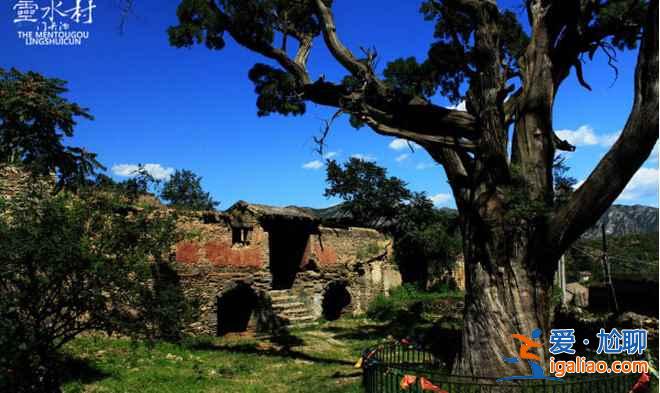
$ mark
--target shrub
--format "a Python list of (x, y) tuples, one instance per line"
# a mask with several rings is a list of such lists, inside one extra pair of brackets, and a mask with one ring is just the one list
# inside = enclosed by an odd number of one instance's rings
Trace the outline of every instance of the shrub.
[(97, 330), (153, 339), (159, 337), (180, 338), (181, 320), (188, 307), (169, 268), (171, 248), (177, 236), (173, 217), (157, 210), (135, 209), (106, 193), (75, 196), (65, 193), (35, 199), (25, 199), (20, 195), (1, 206), (0, 223), (0, 391), (25, 392), (59, 392), (58, 350), (82, 332)]
[(370, 303), (367, 312), (367, 316), (372, 319), (383, 321), (390, 321), (395, 319), (415, 308), (415, 304), (428, 304), (449, 298), (459, 298), (464, 295), (457, 290), (451, 289), (447, 286), (438, 287), (431, 291), (420, 290), (416, 285), (408, 283), (399, 287), (391, 289), (388, 296), (380, 294)]

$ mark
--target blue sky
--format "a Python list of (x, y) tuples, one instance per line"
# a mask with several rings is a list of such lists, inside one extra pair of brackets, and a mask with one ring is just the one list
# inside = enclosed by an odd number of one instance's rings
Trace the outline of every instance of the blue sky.
[[(204, 186), (225, 209), (239, 199), (277, 205), (330, 206), (338, 201), (324, 198), (325, 171), (312, 139), (319, 132), (323, 120), (332, 116), (332, 110), (309, 104), (305, 115), (297, 117), (274, 116), (257, 118), (254, 89), (246, 74), (254, 63), (267, 61), (230, 41), (223, 51), (211, 51), (202, 46), (186, 50), (169, 47), (165, 29), (176, 22), (176, 1), (139, 0), (123, 34), (119, 34), (119, 10), (115, 1), (97, 0), (93, 24), (82, 27), (91, 35), (81, 46), (67, 47), (28, 46), (17, 37), (17, 31), (27, 25), (13, 23), (15, 0), (0, 4), (0, 34), (3, 38), (3, 54), (0, 67), (34, 71), (69, 81), (69, 98), (89, 108), (96, 120), (81, 122), (71, 143), (96, 152), (110, 174), (118, 179), (137, 163), (150, 164), (155, 174), (165, 176), (175, 168), (189, 169), (202, 176)], [(567, 155), (573, 177), (584, 180), (624, 125), (632, 102), (632, 82), (636, 52), (619, 53), (618, 80), (601, 55), (585, 66), (585, 76), (594, 89), (591, 93), (579, 87), (572, 75), (562, 86), (555, 105), (554, 124), (560, 135), (576, 144), (578, 151)], [(402, 56), (423, 59), (432, 40), (433, 24), (424, 21), (418, 10), (419, 2), (394, 0), (349, 1), (335, 1), (335, 14), (339, 34), (351, 49), (359, 53), (359, 46), (374, 46), (378, 51), (381, 69), (389, 61)], [(406, 145), (375, 134), (366, 128), (352, 129), (345, 118), (340, 118), (333, 125), (326, 150), (340, 161), (357, 154), (372, 159), (409, 183), (412, 189), (426, 192), (441, 206), (454, 206), (443, 170), (421, 149), (411, 153)], [(658, 205), (658, 147), (617, 203)], [(310, 73), (314, 79), (322, 74), (335, 81), (344, 75), (320, 40), (315, 43), (310, 61)], [(42, 7), (50, 4), (50, 0), (34, 0)], [(76, 0), (60, 0), (70, 7)]]

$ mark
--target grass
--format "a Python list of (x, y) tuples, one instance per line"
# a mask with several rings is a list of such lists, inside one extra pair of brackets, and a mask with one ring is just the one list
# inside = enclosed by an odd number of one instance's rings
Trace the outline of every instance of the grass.
[(380, 340), (382, 325), (361, 319), (350, 318), (324, 324), (313, 330), (294, 330), (290, 336), (269, 339), (235, 335), (223, 338), (208, 337), (187, 341), (182, 344), (160, 343), (150, 346), (125, 339), (91, 336), (78, 338), (66, 347), (67, 354), (73, 359), (63, 374), (67, 380), (63, 388), (65, 393), (90, 392), (132, 392), (147, 393), (186, 392), (251, 393), (264, 392), (275, 393), (284, 392), (345, 393), (361, 392), (361, 371), (352, 367), (362, 350)]
[[(424, 342), (437, 341), (439, 337), (451, 337), (458, 332), (456, 325), (448, 328), (431, 322), (427, 312), (415, 309), (422, 304), (430, 305), (450, 299), (457, 300), (463, 295), (446, 291), (437, 294), (420, 292), (408, 287), (392, 292), (391, 297), (375, 302), (376, 306), (385, 309), (380, 322), (363, 318), (343, 318), (337, 321), (322, 323), (309, 329), (295, 330), (285, 337), (256, 337), (248, 335), (230, 335), (223, 337), (202, 337), (188, 340), (180, 344), (158, 342), (153, 345), (100, 335), (91, 335), (77, 338), (65, 347), (65, 354), (70, 360), (62, 371), (65, 393), (92, 393), (113, 392), (166, 393), (170, 392), (265, 393), (361, 393), (361, 370), (352, 367), (363, 350), (389, 337), (411, 337)], [(452, 353), (456, 350), (443, 339), (436, 353), (443, 357), (443, 350)], [(451, 357), (446, 357), (446, 363), (451, 365)]]
[[(455, 302), (463, 299), (464, 295), (462, 292), (445, 286), (441, 286), (428, 291), (423, 291), (410, 284), (405, 284), (390, 290), (389, 296), (379, 295), (370, 303), (367, 314), (372, 319), (383, 321), (390, 321), (396, 319), (398, 314), (406, 313), (418, 307), (423, 314), (435, 314), (439, 315), (448, 314), (445, 308)], [(430, 315), (425, 315), (430, 320), (436, 320)]]

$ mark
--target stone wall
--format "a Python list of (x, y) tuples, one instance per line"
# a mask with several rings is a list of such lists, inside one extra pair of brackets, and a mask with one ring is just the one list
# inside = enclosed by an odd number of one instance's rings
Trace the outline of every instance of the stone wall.
[[(270, 239), (272, 231), (278, 230), (276, 225), (267, 225), (268, 231), (260, 224), (253, 225), (246, 244), (236, 242), (232, 235), (231, 216), (224, 213), (213, 213), (211, 217), (190, 217), (182, 220), (179, 225), (186, 237), (176, 245), (176, 265), (184, 293), (197, 296), (201, 300), (200, 319), (190, 326), (194, 333), (215, 334), (219, 331), (218, 301), (223, 295), (235, 289), (237, 285), (248, 286), (256, 295), (258, 305), (250, 318), (249, 329), (260, 331), (272, 330), (288, 324), (285, 310), (278, 310), (278, 299), (285, 297), (288, 303), (282, 304), (301, 305), (299, 319), (307, 318), (317, 320), (324, 316), (324, 297), (333, 285), (345, 287), (350, 295), (350, 303), (342, 309), (343, 313), (358, 314), (364, 312), (372, 299), (379, 294), (401, 284), (401, 278), (396, 268), (391, 262), (391, 239), (374, 230), (361, 228), (328, 228), (320, 226), (311, 226), (292, 284), (288, 289), (273, 290), (273, 272), (270, 263)], [(220, 321), (232, 315), (220, 315)]]

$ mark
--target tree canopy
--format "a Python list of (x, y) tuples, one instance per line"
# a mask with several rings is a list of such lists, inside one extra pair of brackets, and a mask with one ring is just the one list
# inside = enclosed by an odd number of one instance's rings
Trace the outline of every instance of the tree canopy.
[(356, 158), (352, 158), (342, 165), (333, 160), (329, 160), (327, 164), (327, 187), (324, 194), (327, 197), (336, 196), (346, 201), (341, 207), (351, 216), (354, 221), (363, 225), (379, 226), (383, 227), (391, 226), (398, 215), (403, 204), (409, 202), (413, 196), (412, 192), (407, 189), (407, 184), (399, 178), (387, 176), (386, 169), (374, 163)]
[(67, 91), (65, 81), (53, 78), (48, 78), (34, 72), (21, 72), (15, 69), (8, 70), (0, 69), (0, 163), (18, 163), (28, 166), (32, 173), (46, 175), (57, 174), (59, 186), (82, 184), (86, 177), (103, 166), (96, 160), (96, 155), (79, 147), (65, 146), (64, 139), (72, 136), (78, 119), (93, 119), (88, 110), (62, 97)]
[(414, 192), (408, 189), (404, 181), (396, 177), (388, 176), (386, 169), (372, 162), (354, 158), (341, 165), (334, 160), (328, 160), (326, 196), (337, 196), (344, 200), (341, 206), (354, 225), (377, 227), (393, 236), (395, 258), (405, 282), (414, 283), (424, 287), (438, 279), (452, 267), (459, 252), (460, 237), (457, 233), (455, 218), (435, 208), (432, 201), (423, 193)]
[(220, 203), (213, 200), (209, 193), (204, 191), (201, 185), (202, 178), (191, 171), (183, 169), (184, 170), (176, 170), (174, 174), (164, 183), (160, 194), (161, 198), (168, 202), (169, 205), (173, 207), (192, 210), (213, 210)]

